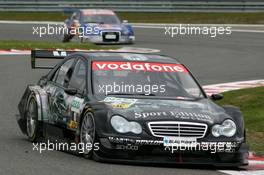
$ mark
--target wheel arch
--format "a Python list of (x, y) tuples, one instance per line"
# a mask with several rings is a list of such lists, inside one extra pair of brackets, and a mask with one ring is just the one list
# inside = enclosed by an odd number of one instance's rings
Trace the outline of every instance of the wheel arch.
[(36, 101), (38, 109), (38, 120), (42, 120), (42, 103), (41, 96), (37, 89), (33, 88), (36, 86), (28, 86), (25, 91), (22, 97), (18, 106), (19, 111), (20, 115), (17, 116), (17, 121), (20, 128), (22, 132), (22, 133), (27, 134), (26, 127), (26, 116), (28, 108), (29, 100), (32, 98), (34, 98)]

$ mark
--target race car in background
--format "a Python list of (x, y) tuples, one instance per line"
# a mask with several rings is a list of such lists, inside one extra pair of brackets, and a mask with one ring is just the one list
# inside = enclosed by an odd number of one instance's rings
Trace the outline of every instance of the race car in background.
[(222, 98), (221, 94), (214, 94), (208, 97), (191, 73), (185, 66), (175, 59), (167, 56), (152, 54), (105, 52), (85, 52), (38, 50), (32, 50), (32, 68), (45, 68), (36, 63), (36, 59), (63, 59), (47, 74), (42, 77), (37, 84), (29, 85), (26, 89), (20, 101), (19, 106), (18, 124), (23, 133), (27, 135), (29, 140), (34, 142), (42, 138), (54, 141), (87, 145), (91, 146), (81, 153), (86, 157), (90, 157), (100, 161), (111, 161), (153, 163), (194, 164), (204, 164), (228, 166), (239, 166), (247, 164), (248, 148), (246, 144), (245, 128), (242, 114), (238, 108), (230, 106), (220, 106), (213, 102)]
[(68, 29), (64, 36), (63, 42), (68, 42), (75, 36), (79, 37), (82, 42), (89, 41), (93, 43), (102, 44), (112, 44), (129, 43), (133, 43), (135, 39), (134, 32), (132, 26), (125, 21), (121, 22), (117, 16), (114, 12), (110, 10), (94, 9), (87, 9), (83, 10), (78, 10), (73, 13), (70, 18), (65, 21), (65, 27)]

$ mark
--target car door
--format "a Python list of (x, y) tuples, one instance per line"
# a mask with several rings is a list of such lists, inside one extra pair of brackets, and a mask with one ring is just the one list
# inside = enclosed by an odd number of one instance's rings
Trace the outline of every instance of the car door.
[(65, 126), (65, 117), (67, 114), (69, 110), (66, 102), (67, 98), (67, 94), (65, 93), (65, 89), (68, 85), (71, 76), (73, 72), (74, 66), (76, 62), (77, 61), (73, 58), (67, 60), (57, 69), (52, 78), (47, 84), (46, 89), (46, 91), (48, 95), (49, 113), (48, 118), (48, 123), (53, 125), (57, 125), (62, 127)]
[(80, 58), (74, 58), (65, 62), (57, 71), (54, 76), (52, 81), (48, 85), (47, 91), (49, 91), (49, 98), (50, 114), (49, 123), (58, 126), (56, 127), (71, 129), (76, 129), (76, 119), (81, 110), (81, 105), (84, 101), (83, 99), (84, 93), (85, 95), (87, 91), (86, 80), (86, 72), (87, 66), (85, 66), (85, 61)]

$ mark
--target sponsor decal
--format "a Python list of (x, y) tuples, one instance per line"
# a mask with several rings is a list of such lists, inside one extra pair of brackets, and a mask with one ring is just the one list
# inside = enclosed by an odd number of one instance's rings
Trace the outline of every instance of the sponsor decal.
[(77, 129), (78, 125), (78, 123), (76, 121), (70, 120), (68, 124), (68, 128), (73, 129)]
[(127, 144), (142, 145), (162, 145), (163, 143), (163, 141), (161, 140), (154, 140), (134, 139), (127, 138), (113, 137), (108, 137), (109, 141), (113, 143), (123, 144)]
[(127, 145), (116, 145), (116, 149), (123, 150), (134, 150), (134, 151), (138, 150), (138, 146), (129, 144)]
[(124, 109), (129, 108), (129, 104), (112, 104), (112, 107), (115, 108), (119, 108)]
[(160, 111), (156, 112), (135, 112), (134, 114), (136, 119), (141, 118), (156, 117), (169, 116), (173, 117), (177, 119), (183, 119), (190, 120), (188, 119), (202, 121), (213, 122), (212, 118), (209, 115), (205, 114), (195, 113), (191, 112), (187, 112), (169, 111)]
[(81, 105), (82, 105), (84, 101), (85, 100), (77, 97), (75, 97), (72, 102), (71, 105), (71, 111), (75, 112), (79, 114), (81, 111)]
[(107, 97), (102, 101), (109, 103), (111, 103), (111, 106), (114, 108), (124, 108), (122, 109), (128, 108), (134, 104), (135, 102), (136, 104), (137, 99), (131, 99), (121, 98), (111, 97)]
[(82, 12), (84, 16), (97, 15), (115, 15), (114, 12), (113, 12), (109, 10), (83, 10)]
[(96, 71), (97, 70), (106, 70), (125, 71), (141, 71), (160, 72), (173, 72), (188, 73), (187, 69), (182, 65), (180, 64), (172, 64), (148, 62), (112, 62), (98, 61), (94, 61), (92, 65), (92, 69)]

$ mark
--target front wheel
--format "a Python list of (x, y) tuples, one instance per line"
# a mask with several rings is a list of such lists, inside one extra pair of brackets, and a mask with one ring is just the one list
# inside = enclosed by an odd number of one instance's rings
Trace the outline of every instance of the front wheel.
[(29, 100), (28, 102), (27, 111), (26, 119), (27, 133), (28, 139), (32, 142), (33, 142), (37, 141), (40, 137), (39, 125), (38, 118), (38, 108), (36, 100), (33, 95)]
[(95, 141), (95, 126), (94, 117), (92, 113), (91, 112), (87, 112), (84, 116), (81, 124), (80, 137), (80, 143), (83, 144), (84, 151), (83, 154), (85, 158), (91, 158), (92, 156), (94, 143)]

